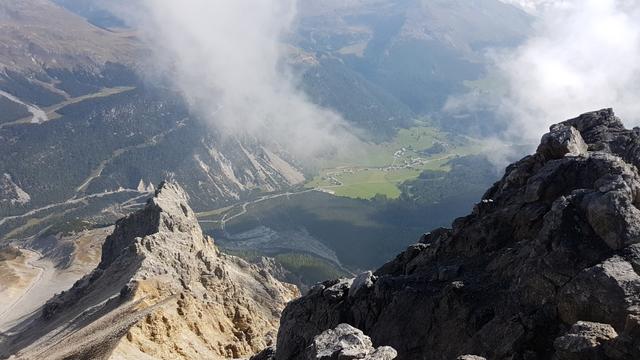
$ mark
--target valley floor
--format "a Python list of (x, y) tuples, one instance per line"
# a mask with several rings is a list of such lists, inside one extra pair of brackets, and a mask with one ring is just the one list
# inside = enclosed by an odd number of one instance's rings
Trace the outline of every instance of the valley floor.
[(377, 195), (383, 195), (389, 198), (398, 198), (401, 193), (400, 186), (403, 182), (417, 178), (424, 170), (441, 171), (449, 171), (448, 163), (455, 158), (480, 152), (481, 146), (480, 141), (466, 137), (455, 136), (425, 124), (405, 129), (400, 129), (396, 135), (388, 141), (380, 143), (368, 143), (366, 147), (342, 159), (335, 159), (326, 163), (317, 176), (307, 182), (307, 187), (320, 189), (334, 195), (353, 198), (370, 199)]

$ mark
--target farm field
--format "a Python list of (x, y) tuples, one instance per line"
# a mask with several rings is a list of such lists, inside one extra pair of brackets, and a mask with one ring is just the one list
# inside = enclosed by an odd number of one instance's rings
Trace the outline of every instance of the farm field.
[(377, 195), (383, 195), (392, 199), (398, 198), (401, 193), (399, 186), (403, 182), (417, 178), (424, 170), (449, 171), (449, 162), (455, 158), (479, 152), (480, 145), (473, 139), (453, 136), (428, 126), (417, 126), (406, 129), (401, 129), (391, 141), (378, 144), (369, 144), (366, 150), (348, 158), (336, 160), (326, 164), (313, 179), (306, 183), (306, 187), (319, 189), (338, 196), (363, 199), (370, 199)]

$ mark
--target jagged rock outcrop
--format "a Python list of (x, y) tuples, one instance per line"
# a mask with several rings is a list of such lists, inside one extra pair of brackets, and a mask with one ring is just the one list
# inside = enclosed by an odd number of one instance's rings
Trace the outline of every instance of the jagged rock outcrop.
[(618, 337), (618, 335), (611, 325), (580, 321), (573, 325), (567, 334), (556, 339), (554, 345), (556, 352), (557, 358), (569, 360), (589, 360), (606, 359), (604, 348), (604, 344)]
[(470, 215), (454, 221), (450, 229), (436, 229), (372, 274), (365, 273), (356, 279), (327, 281), (312, 288), (307, 295), (289, 304), (282, 315), (275, 359), (282, 360), (301, 359), (316, 336), (345, 322), (370, 335), (374, 344), (389, 345), (398, 351), (398, 360), (463, 358), (466, 353), (489, 359), (640, 359), (640, 182), (640, 129), (627, 130), (610, 108), (582, 115), (551, 127), (535, 153), (507, 167), (504, 177), (489, 189)]
[(339, 324), (336, 328), (327, 330), (315, 337), (310, 345), (306, 348), (306, 359), (309, 360), (356, 359), (365, 360), (392, 360), (396, 358), (397, 353), (393, 348), (386, 346), (382, 346), (378, 348), (374, 348), (369, 337), (359, 330), (347, 324)]
[[(388, 346), (373, 347), (372, 340), (360, 330), (353, 327), (347, 324), (340, 324), (333, 329), (329, 329), (314, 337), (310, 343), (306, 346), (304, 355), (299, 359), (310, 360), (392, 360), (397, 357), (397, 352), (392, 348)], [(269, 347), (252, 357), (250, 360), (272, 360), (276, 358), (276, 351), (275, 347)]]
[(144, 209), (117, 222), (115, 229), (104, 243), (101, 262), (93, 272), (80, 280), (69, 290), (50, 299), (39, 314), (13, 329), (9, 338), (1, 340), (2, 356), (13, 354), (19, 359), (43, 358), (44, 353), (47, 359), (218, 359), (247, 357), (274, 343), (279, 316), (286, 303), (298, 295), (296, 287), (278, 281), (268, 272), (238, 258), (219, 253), (211, 238), (203, 235), (194, 213), (188, 206), (186, 193), (175, 184), (165, 183), (160, 185), (154, 196)]

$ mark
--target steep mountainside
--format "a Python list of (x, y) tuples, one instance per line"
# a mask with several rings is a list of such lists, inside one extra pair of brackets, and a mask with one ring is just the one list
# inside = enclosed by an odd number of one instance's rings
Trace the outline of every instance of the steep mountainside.
[(279, 360), (300, 359), (315, 336), (342, 323), (355, 326), (371, 337), (374, 344), (393, 346), (400, 359), (453, 359), (464, 354), (476, 354), (491, 359), (640, 359), (640, 181), (640, 133), (639, 129), (627, 130), (610, 109), (585, 114), (551, 127), (534, 155), (528, 156), (507, 168), (504, 177), (489, 190), (470, 215), (456, 220), (450, 229), (436, 229), (374, 273), (368, 272), (353, 279), (329, 281), (318, 285), (305, 296), (289, 304), (283, 313), (275, 358)]
[[(513, 46), (522, 40), (530, 30), (530, 17), (519, 9), (497, 0), (482, 0), (478, 1), (450, 0), (425, 1), (419, 0), (335, 1), (322, 1), (305, 0), (300, 2), (300, 24), (292, 42), (315, 57), (316, 62), (308, 62), (303, 84), (305, 89), (315, 101), (338, 110), (352, 121), (363, 125), (381, 135), (393, 127), (406, 126), (414, 117), (426, 114), (436, 118), (448, 96), (464, 88), (464, 81), (479, 79), (485, 71), (483, 55), (488, 48)], [(447, 118), (446, 124), (454, 120)]]
[(0, 63), (3, 68), (16, 72), (38, 72), (58, 68), (72, 68), (88, 70), (98, 70), (108, 62), (130, 64), (134, 61), (135, 45), (128, 35), (105, 30), (91, 26), (82, 18), (64, 10), (47, 0), (4, 0), (0, 6), (0, 21), (2, 51), (0, 51)]
[(50, 299), (41, 310), (10, 329), (0, 339), (0, 358), (14, 354), (19, 359), (47, 358), (52, 359), (220, 359), (247, 356), (275, 342), (278, 317), (285, 304), (298, 294), (296, 287), (276, 281), (268, 272), (238, 258), (220, 253), (210, 238), (203, 235), (193, 212), (187, 204), (188, 196), (179, 186), (163, 182), (144, 209), (118, 221), (114, 230), (103, 245), (101, 261), (94, 271), (74, 284), (72, 288)]
[(71, 96), (84, 95), (102, 87), (124, 85), (132, 81), (131, 72), (126, 69), (134, 66), (136, 54), (140, 49), (131, 34), (114, 32), (101, 29), (89, 24), (86, 20), (67, 11), (47, 0), (5, 0), (0, 5), (0, 88), (25, 102), (41, 106), (49, 106), (62, 101)]
[(0, 154), (0, 241), (12, 237), (32, 235), (51, 225), (82, 215), (99, 224), (114, 221), (110, 213), (127, 214), (130, 201), (136, 204), (149, 195), (149, 184), (170, 178), (180, 181), (192, 198), (192, 206), (199, 209), (234, 201), (255, 191), (275, 191), (303, 182), (304, 177), (287, 154), (252, 139), (223, 138), (216, 130), (190, 113), (180, 94), (141, 80), (138, 72), (140, 55), (145, 51), (133, 33), (101, 29), (48, 0), (7, 0), (0, 4)]
[[(0, 150), (5, 156), (0, 159), (0, 216), (19, 216), (0, 223), (0, 237), (35, 233), (45, 227), (51, 212), (71, 207), (77, 212), (89, 195), (96, 216), (116, 203), (114, 197), (129, 199), (145, 196), (146, 192), (138, 191), (138, 184), (156, 183), (168, 177), (175, 177), (191, 196), (194, 208), (201, 210), (228, 204), (257, 191), (281, 190), (304, 181), (299, 166), (291, 156), (251, 139), (224, 139), (193, 116), (181, 100), (181, 94), (144, 83), (138, 75), (140, 55), (146, 52), (132, 30), (108, 30), (93, 25), (86, 19), (102, 9), (93, 1), (6, 0), (0, 6)], [(432, 2), (387, 0), (371, 2), (329, 2), (320, 7), (309, 1), (300, 3), (300, 26), (290, 40), (293, 50), (291, 60), (302, 69), (301, 85), (313, 101), (334, 109), (375, 138), (392, 135), (397, 128), (412, 125), (416, 117), (440, 108), (443, 99), (463, 80), (478, 78), (478, 54), (487, 46), (508, 44), (519, 39), (528, 28), (528, 18), (513, 7), (491, 0), (476, 2)], [(469, 24), (463, 30), (445, 26), (448, 21)], [(45, 226), (23, 228), (34, 217)], [(490, 18), (486, 8), (502, 15)]]

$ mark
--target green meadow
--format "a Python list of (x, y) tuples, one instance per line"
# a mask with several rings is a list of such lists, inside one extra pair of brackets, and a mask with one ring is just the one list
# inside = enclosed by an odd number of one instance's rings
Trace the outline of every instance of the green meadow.
[(370, 199), (377, 195), (383, 195), (392, 199), (397, 198), (401, 195), (400, 184), (418, 177), (423, 170), (449, 171), (448, 162), (457, 157), (471, 154), (478, 151), (478, 145), (471, 139), (455, 138), (432, 127), (424, 126), (417, 126), (411, 128), (399, 130), (392, 140), (378, 144), (370, 143), (366, 145), (364, 150), (358, 152), (326, 164), (313, 179), (306, 183), (307, 188), (318, 188), (335, 195), (353, 198)]

